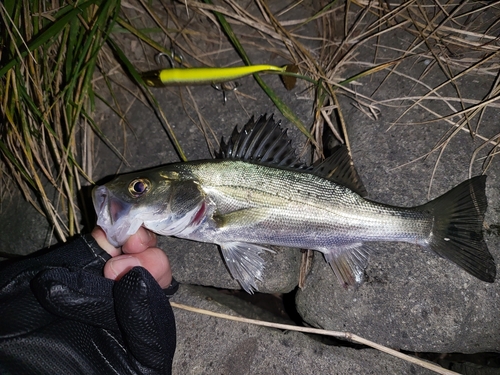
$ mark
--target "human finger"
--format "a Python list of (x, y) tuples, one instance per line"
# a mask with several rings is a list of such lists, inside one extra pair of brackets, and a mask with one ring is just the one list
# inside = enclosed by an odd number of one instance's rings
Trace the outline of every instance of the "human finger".
[(140, 253), (130, 254), (123, 254), (109, 260), (104, 267), (104, 276), (113, 280), (118, 280), (134, 267), (139, 266), (143, 267), (152, 275), (162, 288), (167, 288), (172, 283), (172, 273), (168, 259), (165, 253), (160, 248), (151, 247)]
[(122, 247), (122, 252), (126, 254), (133, 254), (140, 253), (151, 247), (155, 247), (157, 243), (156, 235), (152, 232), (142, 227), (140, 227), (138, 231), (128, 239)]
[(110, 256), (114, 257), (120, 254), (121, 254), (121, 252), (120, 248), (117, 248), (110, 244), (103, 229), (98, 226), (97, 226), (92, 230), (91, 234), (94, 238), (100, 247), (107, 252)]

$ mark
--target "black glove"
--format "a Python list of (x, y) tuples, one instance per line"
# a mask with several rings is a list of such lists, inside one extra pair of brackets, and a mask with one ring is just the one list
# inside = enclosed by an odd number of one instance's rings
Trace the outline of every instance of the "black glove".
[(131, 270), (117, 282), (103, 277), (103, 267), (110, 256), (98, 246), (92, 236), (86, 235), (45, 254), (5, 265), (0, 271), (0, 374), (170, 374), (176, 342), (174, 316), (165, 292), (144, 268), (136, 267)]

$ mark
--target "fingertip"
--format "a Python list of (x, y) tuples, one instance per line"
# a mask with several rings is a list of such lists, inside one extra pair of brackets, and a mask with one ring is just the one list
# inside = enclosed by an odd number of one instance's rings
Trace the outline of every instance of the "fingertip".
[(147, 229), (143, 227), (140, 227), (137, 233), (138, 237), (139, 236), (141, 243), (148, 246), (148, 247), (152, 247), (156, 246), (157, 242), (156, 234)]
[(151, 247), (156, 246), (157, 242), (156, 235), (152, 232), (142, 227), (140, 227), (138, 231), (128, 239), (126, 243), (122, 247), (122, 251), (125, 253), (129, 253), (131, 254), (136, 253), (140, 253)]
[(162, 257), (163, 261), (162, 269), (161, 267), (160, 269), (160, 273), (157, 279), (157, 281), (162, 289), (168, 288), (172, 283), (173, 275), (172, 277), (172, 272), (169, 260), (165, 253), (162, 250), (158, 249), (164, 257)]
[(111, 259), (107, 262), (104, 268), (104, 277), (114, 280), (119, 280), (134, 267), (140, 266), (146, 269), (156, 280), (162, 289), (169, 287), (172, 281), (172, 273), (169, 261), (166, 255), (161, 249), (152, 247), (140, 253), (134, 254), (124, 254)]
[(153, 247), (148, 249), (142, 253), (134, 255), (139, 258), (142, 267), (148, 270), (155, 279), (158, 282), (162, 289), (166, 288), (171, 285), (172, 279), (172, 273), (169, 261), (167, 256), (162, 250), (158, 248)]
[(132, 255), (119, 255), (109, 260), (106, 264), (104, 268), (104, 277), (114, 280), (118, 280), (134, 267), (138, 266), (142, 266), (140, 260), (136, 257)]
[(98, 226), (97, 226), (92, 230), (91, 234), (99, 246), (111, 256), (114, 257), (122, 253), (120, 249), (113, 246), (107, 239), (106, 233), (105, 233), (103, 229)]

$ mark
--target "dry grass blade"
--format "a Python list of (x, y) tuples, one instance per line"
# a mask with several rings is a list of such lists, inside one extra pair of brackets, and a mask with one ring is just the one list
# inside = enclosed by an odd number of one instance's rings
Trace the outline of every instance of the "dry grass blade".
[[(479, 125), (486, 108), (496, 108), (499, 98), (495, 83), (490, 91), (479, 100), (475, 96), (475, 91), (470, 91), (469, 87), (475, 74), (490, 74), (492, 69), (497, 71), (499, 58), (497, 38), (499, 27), (499, 2), (487, 3), (459, 1), (442, 4), (437, 1), (431, 2), (434, 6), (419, 1), (406, 8), (406, 11), (398, 14), (398, 18), (411, 21), (405, 29), (416, 37), (409, 53), (414, 53), (420, 48), (419, 55), (428, 59), (428, 67), (425, 74), (434, 74), (438, 71), (447, 78), (442, 83), (434, 87), (429, 87), (427, 92), (410, 100), (411, 104), (393, 124), (402, 124), (402, 119), (411, 116), (415, 108), (426, 109), (433, 118), (425, 121), (412, 122), (412, 125), (427, 124), (444, 121), (453, 125), (432, 150), (439, 153), (433, 169), (429, 185), (429, 192), (432, 185), (432, 181), (445, 150), (461, 130), (470, 133), (473, 138), (477, 137), (485, 141), (471, 157), (470, 175), (473, 169), (472, 165), (478, 152), (488, 144), (496, 146), (497, 137), (479, 134)], [(424, 106), (421, 102), (431, 99), (435, 100), (438, 95), (453, 112), (444, 114)], [(462, 109), (455, 108), (450, 102), (458, 101)], [(442, 97), (439, 92), (448, 91), (447, 97)], [(454, 90), (456, 98), (449, 96)], [(483, 172), (486, 165), (490, 165), (491, 158), (487, 164), (483, 165)], [(490, 152), (493, 158), (495, 152)], [(419, 78), (423, 81), (423, 76)]]

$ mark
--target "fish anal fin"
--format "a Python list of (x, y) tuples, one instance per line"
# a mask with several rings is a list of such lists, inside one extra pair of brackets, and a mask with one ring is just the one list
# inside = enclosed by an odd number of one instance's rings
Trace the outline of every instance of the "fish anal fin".
[(364, 280), (364, 271), (368, 263), (369, 253), (367, 249), (360, 243), (356, 243), (337, 247), (326, 252), (324, 250), (324, 255), (338, 279), (341, 285), (345, 287), (350, 286), (354, 286), (356, 287), (362, 284)]
[(264, 260), (259, 256), (263, 251), (275, 252), (265, 247), (249, 243), (239, 242), (227, 242), (219, 244), (221, 251), (226, 264), (233, 278), (237, 280), (245, 291), (251, 294), (258, 289), (256, 283), (257, 280), (261, 281), (264, 268)]
[(354, 166), (354, 164), (345, 145), (341, 145), (336, 147), (333, 151), (332, 155), (319, 163), (312, 168), (312, 172), (317, 175), (335, 182), (349, 188), (364, 197), (364, 196), (368, 195), (363, 183)]

